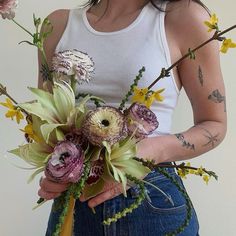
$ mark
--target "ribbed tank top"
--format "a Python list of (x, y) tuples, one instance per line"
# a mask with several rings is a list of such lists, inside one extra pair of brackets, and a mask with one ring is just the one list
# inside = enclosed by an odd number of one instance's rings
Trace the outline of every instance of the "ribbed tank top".
[[(95, 69), (94, 78), (87, 84), (78, 85), (78, 93), (89, 93), (102, 98), (110, 105), (118, 107), (140, 69), (145, 66), (146, 70), (142, 78), (139, 83), (138, 87), (147, 87), (159, 75), (162, 68), (168, 68), (171, 64), (169, 49), (167, 43), (164, 24), (165, 13), (158, 10), (149, 2), (142, 10), (139, 15), (130, 25), (123, 29), (112, 32), (100, 32), (93, 29), (88, 21), (86, 13), (89, 7), (70, 10), (68, 21), (64, 32), (56, 48), (56, 52), (71, 49), (76, 49), (86, 53), (93, 58), (95, 65)], [(152, 135), (158, 135), (169, 134), (171, 131), (172, 115), (177, 103), (179, 92), (172, 73), (171, 76), (161, 80), (151, 89), (156, 90), (161, 88), (165, 88), (163, 94), (164, 98), (164, 102), (155, 102), (151, 108), (158, 118), (159, 127)], [(161, 5), (164, 10), (166, 4)]]

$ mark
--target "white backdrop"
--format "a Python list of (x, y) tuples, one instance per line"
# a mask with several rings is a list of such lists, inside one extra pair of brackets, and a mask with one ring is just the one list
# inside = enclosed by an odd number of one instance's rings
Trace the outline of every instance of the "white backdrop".
[[(199, 216), (201, 236), (220, 236), (225, 235), (230, 236), (234, 236), (236, 231), (235, 217), (236, 207), (236, 178), (235, 174), (236, 162), (234, 151), (236, 136), (235, 126), (236, 110), (235, 102), (236, 98), (235, 68), (236, 64), (236, 49), (231, 51), (226, 55), (222, 56), (222, 66), (227, 92), (228, 114), (228, 132), (225, 141), (216, 149), (192, 161), (196, 165), (202, 165), (217, 172), (219, 176), (219, 182), (212, 180), (207, 187), (198, 177), (189, 177), (185, 182), (188, 190), (195, 205)], [(5, 110), (0, 108), (0, 173), (0, 236), (40, 236), (44, 235), (45, 230), (50, 207), (50, 202), (35, 211), (31, 211), (37, 199), (38, 180), (29, 185), (25, 182), (29, 176), (29, 172), (15, 167), (14, 165), (24, 166), (24, 163), (18, 160), (14, 156), (7, 153), (7, 150), (14, 148), (23, 140), (21, 132), (15, 132), (19, 127), (14, 123), (4, 117)], [(26, 39), (26, 35), (13, 24), (10, 22), (0, 20), (0, 82), (7, 86), (10, 93), (19, 101), (25, 101), (31, 98), (26, 86), (37, 86), (37, 58), (35, 49), (26, 45), (16, 45), (20, 41)], [(16, 19), (24, 25), (28, 25), (28, 29), (32, 29), (31, 19), (33, 11), (38, 16), (45, 17), (52, 11), (59, 8), (67, 8), (74, 7), (80, 3), (79, 1), (67, 0), (54, 0), (46, 1), (26, 0), (21, 2)], [(220, 0), (211, 1), (205, 0), (210, 9), (219, 16), (221, 28), (229, 26), (236, 23), (235, 10), (236, 5), (235, 1), (231, 0), (224, 1)], [(184, 130), (192, 124), (191, 109), (183, 92), (174, 116), (174, 124), (173, 131), (179, 132)], [(236, 31), (228, 35), (236, 40)], [(3, 96), (0, 100), (3, 101)]]

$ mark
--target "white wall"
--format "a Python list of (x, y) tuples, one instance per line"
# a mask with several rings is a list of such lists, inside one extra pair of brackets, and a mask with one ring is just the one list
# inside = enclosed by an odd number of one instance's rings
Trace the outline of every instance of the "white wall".
[[(236, 161), (234, 153), (234, 143), (236, 139), (235, 125), (236, 109), (235, 103), (236, 95), (235, 70), (236, 50), (232, 50), (226, 55), (222, 56), (222, 68), (225, 80), (227, 91), (228, 115), (229, 119), (228, 132), (226, 139), (220, 147), (192, 161), (193, 164), (202, 165), (217, 172), (219, 176), (219, 182), (212, 180), (207, 187), (198, 177), (190, 177), (186, 182), (187, 187), (198, 212), (201, 228), (201, 236), (220, 236), (224, 235), (231, 236), (235, 235), (236, 228), (235, 223), (236, 201), (235, 175)], [(29, 185), (26, 182), (29, 172), (18, 168), (13, 165), (25, 166), (24, 163), (5, 151), (15, 147), (24, 140), (20, 132), (15, 132), (18, 127), (15, 123), (5, 119), (4, 109), (0, 108), (0, 115), (0, 186), (0, 236), (30, 236), (28, 235), (40, 236), (44, 235), (45, 230), (50, 207), (50, 204), (46, 204), (35, 211), (31, 210), (37, 200), (38, 180)], [(31, 99), (30, 94), (26, 89), (27, 86), (37, 86), (37, 65), (36, 50), (26, 45), (16, 45), (20, 41), (26, 39), (26, 35), (10, 22), (0, 20), (0, 82), (6, 85), (9, 91), (19, 102)], [(69, 8), (78, 5), (79, 1), (65, 0), (58, 1), (54, 0), (46, 1), (26, 0), (28, 1), (20, 1), (20, 6), (17, 15), (17, 20), (32, 29), (31, 17), (33, 11), (38, 16), (45, 16), (55, 9), (60, 8)], [(236, 18), (234, 14), (236, 3), (232, 0), (224, 1), (218, 0), (212, 1), (208, 0), (204, 2), (217, 14), (221, 20), (220, 24), (223, 28), (236, 23)], [(190, 106), (184, 94), (180, 97), (179, 105), (175, 114), (174, 131), (181, 131), (189, 127), (192, 119)], [(236, 31), (228, 34), (236, 40)]]

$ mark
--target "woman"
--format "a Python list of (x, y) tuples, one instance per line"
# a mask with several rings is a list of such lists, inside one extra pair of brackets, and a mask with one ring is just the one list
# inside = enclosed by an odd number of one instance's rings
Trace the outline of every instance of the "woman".
[[(210, 17), (199, 1), (182, 0), (178, 1), (159, 1), (137, 0), (91, 0), (88, 7), (82, 9), (54, 11), (49, 17), (54, 27), (53, 33), (47, 40), (45, 45), (48, 58), (51, 59), (55, 51), (61, 51), (74, 48), (87, 53), (92, 57), (96, 65), (95, 79), (88, 85), (79, 86), (79, 91), (92, 93), (103, 98), (109, 103), (113, 105), (119, 104), (134, 77), (142, 66), (146, 66), (146, 71), (140, 83), (140, 87), (146, 87), (159, 75), (161, 68), (169, 66), (187, 52), (189, 48), (193, 48), (211, 36), (202, 23)], [(165, 88), (165, 99), (162, 103), (152, 106), (152, 110), (157, 114), (160, 125), (156, 134), (141, 141), (138, 145), (138, 157), (151, 159), (158, 163), (186, 160), (200, 155), (217, 146), (224, 138), (226, 130), (225, 94), (219, 60), (219, 50), (217, 42), (212, 42), (197, 52), (195, 60), (186, 59), (176, 68), (172, 71), (171, 76), (158, 82), (155, 88)], [(152, 202), (146, 201), (136, 210), (131, 214), (108, 227), (101, 224), (102, 220), (110, 216), (129, 205), (137, 195), (135, 188), (129, 189), (127, 199), (120, 195), (122, 191), (120, 184), (107, 185), (102, 193), (87, 201), (82, 198), (76, 204), (75, 211), (74, 234), (78, 235), (101, 236), (99, 235), (160, 236), (172, 231), (182, 224), (186, 215), (186, 209), (185, 202), (181, 194), (171, 182), (161, 174), (157, 172), (151, 172), (145, 179), (156, 185), (171, 197), (174, 203), (174, 208), (161, 194), (146, 186)], [(183, 86), (192, 105), (194, 121), (194, 126), (178, 134), (170, 134), (171, 116), (177, 102), (179, 91)], [(43, 178), (40, 184), (39, 196), (49, 200), (58, 197), (68, 186), (51, 182), (47, 178)], [(186, 236), (197, 236), (199, 230), (197, 218), (194, 209), (189, 226), (179, 235)], [(53, 211), (49, 221), (47, 235), (51, 235), (57, 221), (58, 213)], [(174, 171), (169, 170), (170, 174), (181, 183), (179, 178)], [(90, 208), (96, 207), (96, 215), (92, 214)], [(42, 87), (42, 78), (39, 77), (39, 87)], [(156, 8), (160, 6), (162, 10)]]

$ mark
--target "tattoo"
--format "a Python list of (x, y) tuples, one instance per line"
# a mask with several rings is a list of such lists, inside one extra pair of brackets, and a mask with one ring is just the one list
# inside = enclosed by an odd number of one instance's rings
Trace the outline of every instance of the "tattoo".
[(219, 142), (220, 138), (219, 140), (219, 134), (214, 135), (208, 130), (202, 127), (198, 127), (204, 130), (207, 134), (203, 135), (208, 139), (207, 143), (206, 143), (203, 145), (201, 146), (207, 146), (211, 145), (212, 147), (213, 148), (214, 148), (216, 143)]
[(221, 94), (218, 89), (214, 90), (208, 97), (208, 99), (214, 102), (215, 103), (222, 103), (223, 101), (224, 105), (224, 110), (226, 113), (226, 101), (225, 96), (221, 95)]
[(180, 134), (175, 134), (175, 135), (180, 142), (182, 143), (182, 146), (188, 149), (196, 151), (195, 150), (195, 145), (194, 144), (190, 144), (190, 143), (186, 141), (183, 134), (179, 133)]
[(204, 82), (203, 79), (203, 75), (201, 67), (199, 65), (198, 72), (198, 78), (201, 85), (202, 87)]

